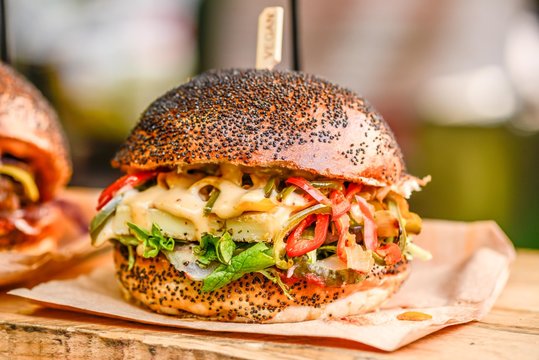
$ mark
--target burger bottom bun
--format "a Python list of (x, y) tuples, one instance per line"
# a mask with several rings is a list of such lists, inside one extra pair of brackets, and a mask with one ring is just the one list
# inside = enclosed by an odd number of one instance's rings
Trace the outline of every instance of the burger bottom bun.
[(296, 300), (288, 299), (279, 287), (261, 274), (251, 273), (221, 288), (211, 292), (202, 292), (202, 282), (190, 280), (184, 273), (179, 271), (162, 255), (147, 259), (136, 255), (134, 267), (129, 271), (127, 248), (119, 244), (115, 247), (114, 255), (117, 277), (125, 298), (159, 313), (184, 317), (191, 317), (233, 322), (275, 323), (296, 322), (324, 318), (336, 318), (369, 312), (378, 309), (382, 303), (398, 290), (409, 274), (408, 266), (404, 263), (383, 275), (372, 275), (362, 282), (338, 287), (324, 287), (308, 284), (305, 280), (301, 280), (290, 286), (290, 293)]

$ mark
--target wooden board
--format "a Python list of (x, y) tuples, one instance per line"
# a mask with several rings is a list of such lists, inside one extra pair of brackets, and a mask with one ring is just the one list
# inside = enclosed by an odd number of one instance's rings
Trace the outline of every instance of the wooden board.
[[(483, 321), (450, 327), (428, 336), (393, 353), (386, 353), (351, 341), (323, 338), (289, 337), (246, 334), (209, 332), (144, 325), (132, 322), (44, 308), (0, 291), (0, 359), (58, 358), (79, 359), (142, 359), (146, 358), (197, 359), (318, 359), (452, 359), (539, 359), (539, 251), (521, 250), (518, 254), (508, 284), (491, 312)], [(88, 271), (102, 262), (109, 260), (110, 254), (102, 253), (92, 257), (63, 273), (57, 274), (55, 278), (69, 278)], [(34, 284), (41, 279), (34, 279)]]

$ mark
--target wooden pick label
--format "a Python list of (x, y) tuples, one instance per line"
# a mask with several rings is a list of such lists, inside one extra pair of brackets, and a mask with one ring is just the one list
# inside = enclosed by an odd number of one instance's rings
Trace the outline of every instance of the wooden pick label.
[(284, 11), (282, 7), (268, 7), (263, 10), (259, 16), (258, 23), (257, 48), (256, 63), (256, 69), (273, 69), (273, 67), (281, 62), (282, 56), (283, 26)]

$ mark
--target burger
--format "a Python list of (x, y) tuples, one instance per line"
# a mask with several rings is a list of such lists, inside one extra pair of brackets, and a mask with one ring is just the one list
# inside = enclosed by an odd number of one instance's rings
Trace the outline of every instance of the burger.
[(113, 240), (116, 275), (125, 298), (159, 313), (235, 322), (293, 322), (321, 318), (336, 318), (375, 310), (398, 289), (409, 274), (409, 262), (413, 257), (428, 258), (429, 254), (412, 242), (412, 236), (421, 232), (421, 218), (409, 210), (406, 198), (429, 180), (406, 175), (402, 154), (388, 125), (367, 101), (350, 91), (314, 76), (296, 72), (260, 70), (224, 70), (207, 72), (168, 92), (151, 104), (111, 162), (127, 174), (104, 190), (99, 199), (98, 211), (89, 228), (95, 246)]
[(71, 165), (65, 139), (54, 112), (46, 100), (38, 90), (8, 66), (0, 63), (0, 253), (16, 252), (21, 254), (36, 255), (52, 251), (56, 248), (62, 221), (62, 210), (52, 201), (60, 189), (64, 187), (71, 175)]

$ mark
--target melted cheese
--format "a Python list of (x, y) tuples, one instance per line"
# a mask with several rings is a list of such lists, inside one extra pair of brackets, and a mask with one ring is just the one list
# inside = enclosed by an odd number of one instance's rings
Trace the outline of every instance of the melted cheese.
[(216, 187), (220, 190), (220, 194), (215, 203), (212, 209), (212, 213), (223, 219), (227, 219), (236, 217), (247, 211), (269, 211), (279, 205), (274, 196), (270, 198), (265, 198), (263, 187), (256, 188), (244, 189), (232, 181), (223, 178), (213, 177), (206, 177), (192, 185), (190, 191), (198, 196), (199, 190), (209, 185)]
[[(208, 176), (202, 178), (198, 175), (170, 173), (164, 175), (163, 181), (143, 191), (132, 190), (126, 193), (104, 236), (123, 235), (130, 234), (126, 223), (130, 221), (147, 230), (151, 228), (152, 223), (157, 223), (166, 235), (185, 240), (199, 240), (204, 233), (219, 234), (226, 230), (230, 231), (238, 241), (272, 241), (273, 237), (284, 225), (292, 212), (304, 206), (307, 201), (300, 195), (292, 193), (282, 202), (277, 201), (274, 194), (267, 199), (264, 195), (264, 187), (269, 177), (252, 175), (253, 186), (247, 189), (241, 187), (242, 172), (236, 167), (225, 165), (221, 167), (222, 177)], [(203, 215), (206, 202), (200, 194), (201, 190), (208, 186), (212, 186), (219, 189), (220, 193), (209, 216)]]
[(209, 217), (204, 216), (203, 210), (205, 203), (200, 197), (197, 192), (190, 191), (190, 188), (181, 186), (176, 186), (164, 192), (154, 199), (153, 206), (156, 208), (169, 213), (179, 218), (187, 219), (193, 223), (195, 227), (195, 232), (198, 238), (202, 233), (209, 232), (210, 228), (209, 223)]
[(121, 203), (121, 205), (127, 205), (131, 210), (131, 221), (140, 227), (148, 230), (151, 226), (148, 222), (147, 212), (150, 207), (153, 207), (153, 203), (156, 197), (160, 196), (162, 194), (166, 193), (166, 189), (160, 186), (153, 186), (144, 191), (140, 192), (133, 190), (127, 193)]

